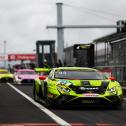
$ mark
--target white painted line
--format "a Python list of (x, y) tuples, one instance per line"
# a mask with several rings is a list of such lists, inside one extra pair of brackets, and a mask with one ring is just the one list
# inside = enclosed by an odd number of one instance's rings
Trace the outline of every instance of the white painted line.
[(122, 98), (125, 100), (126, 100), (126, 98)]
[(52, 118), (55, 122), (62, 126), (72, 126), (70, 124), (62, 119), (52, 112), (40, 104), (36, 102), (31, 98), (25, 94), (15, 87), (9, 83), (7, 83), (8, 85), (20, 94), (28, 100), (42, 111)]

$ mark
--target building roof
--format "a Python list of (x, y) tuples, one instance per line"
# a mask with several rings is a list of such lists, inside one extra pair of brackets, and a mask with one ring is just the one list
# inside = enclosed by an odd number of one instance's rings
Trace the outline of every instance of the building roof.
[(126, 32), (119, 33), (115, 32), (117, 33), (113, 33), (106, 36), (104, 36), (100, 38), (94, 40), (93, 42), (96, 43), (109, 42), (111, 42), (119, 39), (126, 38)]

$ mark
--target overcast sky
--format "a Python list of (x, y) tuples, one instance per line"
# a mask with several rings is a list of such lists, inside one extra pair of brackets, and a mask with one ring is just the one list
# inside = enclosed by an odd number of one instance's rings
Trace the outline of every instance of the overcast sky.
[[(126, 0), (0, 0), (0, 55), (3, 51), (3, 44), (5, 39), (7, 43), (6, 46), (6, 52), (9, 53), (32, 53), (35, 48), (35, 44), (37, 40), (57, 40), (57, 33), (55, 29), (46, 29), (47, 24), (48, 25), (56, 25), (57, 20), (56, 13), (56, 3), (59, 2), (65, 3), (63, 5), (63, 24), (66, 25), (93, 25), (97, 24), (102, 25), (102, 24), (111, 25), (115, 25), (117, 20), (125, 20), (126, 14)], [(116, 31), (116, 29), (65, 29), (64, 31), (65, 43), (65, 47), (70, 46), (76, 43), (89, 43), (93, 41), (95, 39), (111, 33)]]

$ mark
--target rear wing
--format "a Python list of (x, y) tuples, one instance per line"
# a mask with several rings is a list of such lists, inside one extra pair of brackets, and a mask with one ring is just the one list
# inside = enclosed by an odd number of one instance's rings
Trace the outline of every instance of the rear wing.
[(35, 72), (50, 72), (52, 70), (49, 68), (35, 68)]

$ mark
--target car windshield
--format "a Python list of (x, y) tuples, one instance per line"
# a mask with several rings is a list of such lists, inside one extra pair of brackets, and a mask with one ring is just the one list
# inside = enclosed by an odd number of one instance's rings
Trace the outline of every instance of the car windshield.
[(78, 79), (83, 80), (83, 79), (98, 80), (105, 79), (105, 77), (103, 75), (96, 71), (90, 70), (85, 70), (87, 71), (83, 70), (61, 70), (59, 71), (60, 70), (56, 71), (54, 77), (55, 75), (55, 78), (59, 79), (63, 78), (61, 79)]
[(32, 75), (36, 73), (33, 71), (20, 71), (16, 73), (21, 75), (25, 74), (29, 74)]

